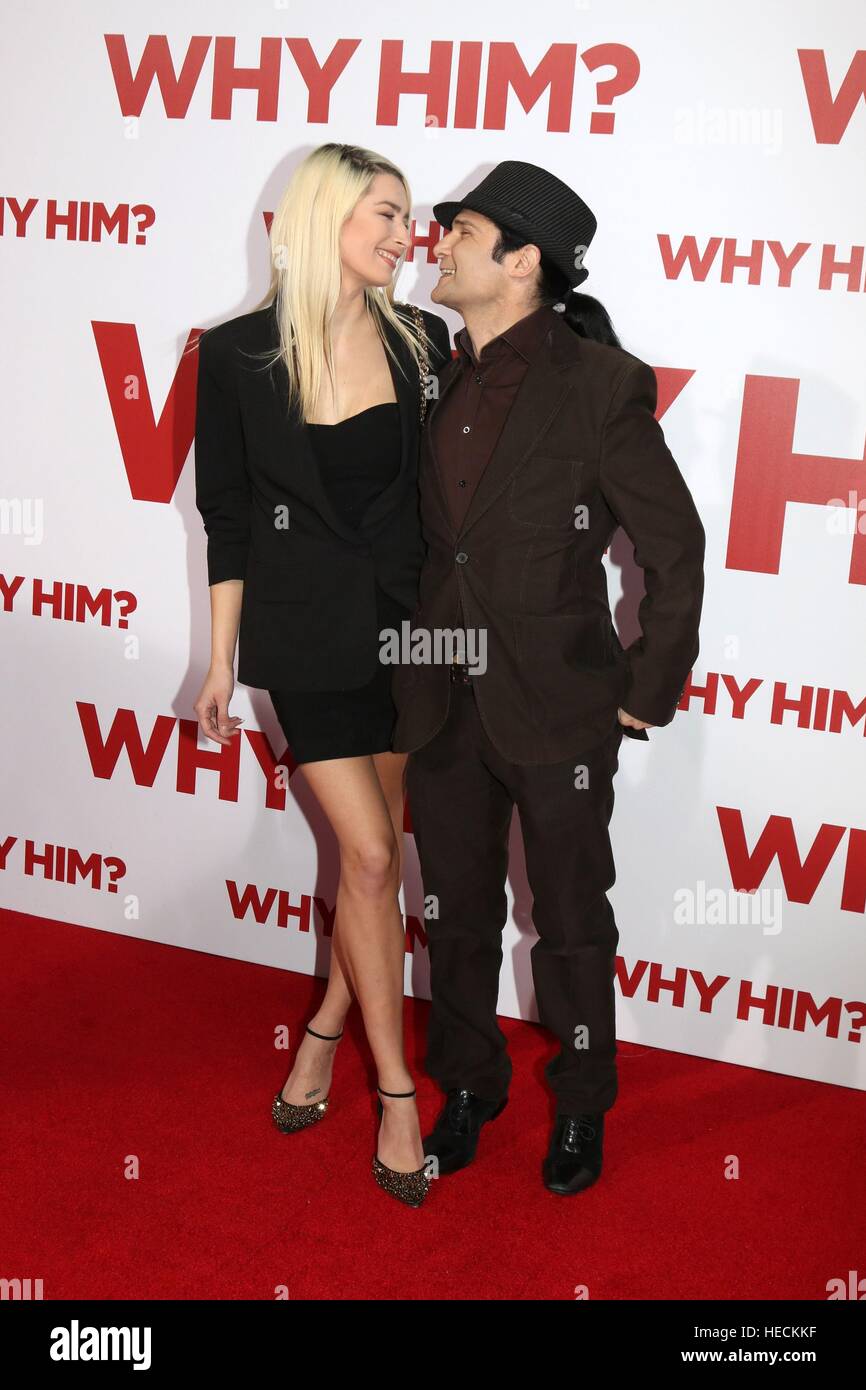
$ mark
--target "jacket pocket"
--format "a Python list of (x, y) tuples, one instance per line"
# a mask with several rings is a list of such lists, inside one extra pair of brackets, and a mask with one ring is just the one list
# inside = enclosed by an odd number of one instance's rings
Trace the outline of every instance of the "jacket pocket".
[(608, 625), (602, 615), (592, 614), (515, 615), (514, 627), (518, 660), (530, 676), (555, 679), (568, 671), (611, 671), (616, 665), (607, 632)]
[(513, 519), (526, 525), (563, 532), (574, 527), (577, 481), (582, 462), (571, 456), (558, 456), (535, 454), (526, 459), (520, 467), (508, 490), (508, 509)]

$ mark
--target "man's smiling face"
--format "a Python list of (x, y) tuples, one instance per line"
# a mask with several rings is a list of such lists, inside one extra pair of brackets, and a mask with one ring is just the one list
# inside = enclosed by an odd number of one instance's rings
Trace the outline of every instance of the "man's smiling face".
[(503, 293), (504, 283), (508, 278), (504, 265), (493, 260), (492, 254), (499, 238), (498, 226), (483, 214), (464, 208), (455, 215), (451, 228), (434, 247), (434, 254), (439, 262), (440, 278), (431, 291), (431, 300), (465, 315), (466, 309), (498, 300)]

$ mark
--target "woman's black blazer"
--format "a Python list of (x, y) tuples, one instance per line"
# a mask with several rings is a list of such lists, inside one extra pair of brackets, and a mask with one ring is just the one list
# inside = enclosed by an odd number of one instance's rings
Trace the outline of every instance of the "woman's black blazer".
[[(399, 473), (368, 508), (357, 532), (333, 509), (307, 430), (287, 408), (288, 376), (281, 359), (271, 368), (245, 355), (278, 346), (274, 304), (218, 325), (200, 335), (195, 436), (196, 503), (207, 535), (208, 584), (236, 577), (244, 581), (238, 644), (237, 680), (249, 686), (303, 691), (358, 688), (374, 677), (379, 647), (374, 583), (414, 611), (423, 552), (418, 503), (419, 409), (422, 388), (418, 368), (400, 336), (386, 323), (386, 332), (403, 371), (388, 357), (399, 407), (403, 449)], [(430, 370), (434, 375), (450, 357), (450, 337), (444, 320), (422, 310), (431, 347)], [(408, 307), (395, 303), (397, 314), (410, 321)]]

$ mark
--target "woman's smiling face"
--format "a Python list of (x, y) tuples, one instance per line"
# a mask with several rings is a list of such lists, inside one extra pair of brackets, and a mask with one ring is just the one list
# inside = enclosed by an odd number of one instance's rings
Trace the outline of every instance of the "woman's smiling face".
[(347, 279), (361, 285), (385, 286), (391, 282), (396, 267), (409, 246), (409, 207), (405, 189), (400, 180), (391, 174), (379, 173), (374, 178), (369, 190), (362, 196), (341, 228), (340, 248), (344, 285)]

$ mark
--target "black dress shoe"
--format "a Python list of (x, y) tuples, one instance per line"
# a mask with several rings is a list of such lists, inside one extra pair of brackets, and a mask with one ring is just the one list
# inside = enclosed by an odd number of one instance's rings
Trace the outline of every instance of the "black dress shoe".
[(445, 1104), (436, 1121), (432, 1133), (423, 1140), (425, 1158), (435, 1156), (438, 1161), (438, 1171), (440, 1175), (454, 1172), (468, 1165), (474, 1159), (482, 1125), (498, 1116), (507, 1105), (508, 1096), (499, 1101), (485, 1100), (468, 1089), (451, 1088), (447, 1093)]
[(562, 1195), (568, 1195), (582, 1191), (596, 1181), (601, 1174), (604, 1114), (583, 1113), (576, 1115), (558, 1115), (553, 1128), (548, 1153), (543, 1165), (544, 1184), (549, 1190)]

